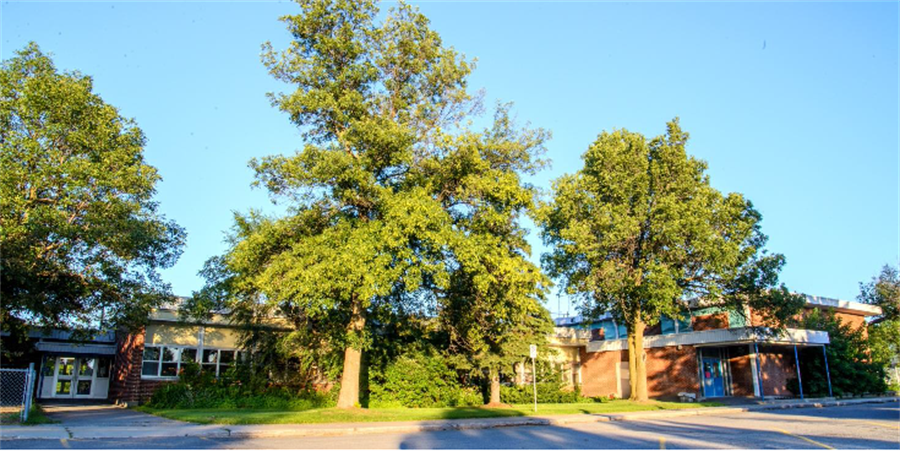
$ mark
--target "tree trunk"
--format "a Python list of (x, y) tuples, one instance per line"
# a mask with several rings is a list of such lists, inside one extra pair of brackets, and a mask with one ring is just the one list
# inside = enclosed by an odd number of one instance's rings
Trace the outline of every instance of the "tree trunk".
[(495, 369), (490, 369), (490, 400), (489, 405), (497, 405), (501, 404), (500, 389), (500, 378), (499, 371)]
[(636, 392), (636, 376), (637, 372), (636, 367), (637, 355), (635, 351), (636, 347), (635, 342), (634, 328), (632, 324), (627, 324), (627, 338), (629, 377), (629, 399), (634, 399)]
[(646, 325), (642, 320), (637, 319), (632, 327), (629, 331), (629, 358), (630, 380), (631, 392), (630, 399), (634, 401), (648, 401), (646, 362), (646, 355), (644, 351), (643, 339), (644, 332)]
[[(351, 344), (345, 349), (345, 353), (341, 381), (341, 386), (339, 396), (337, 403), (337, 408), (347, 409), (359, 406), (360, 377), (361, 369), (361, 359), (362, 353), (358, 344)], [(352, 304), (351, 318), (347, 328), (350, 335), (357, 339), (360, 337), (365, 325), (365, 318), (359, 301), (354, 297)]]

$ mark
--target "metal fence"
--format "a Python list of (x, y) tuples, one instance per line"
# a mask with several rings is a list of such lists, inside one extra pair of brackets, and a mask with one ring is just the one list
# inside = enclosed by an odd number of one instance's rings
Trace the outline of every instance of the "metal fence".
[(32, 402), (36, 377), (33, 364), (31, 364), (28, 369), (0, 369), (0, 412), (15, 411), (21, 409), (20, 417), (22, 422), (27, 421)]

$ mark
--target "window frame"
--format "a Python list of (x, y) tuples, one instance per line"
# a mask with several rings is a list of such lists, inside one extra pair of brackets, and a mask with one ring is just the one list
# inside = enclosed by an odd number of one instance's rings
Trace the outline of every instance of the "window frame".
[[(151, 345), (145, 345), (144, 349), (151, 348), (158, 348), (158, 358), (155, 360), (145, 360), (142, 352), (141, 373), (141, 379), (154, 380), (178, 380), (182, 369), (183, 365), (189, 363), (196, 363), (200, 365), (201, 371), (206, 367), (210, 368), (215, 367), (215, 377), (220, 378), (221, 374), (229, 368), (232, 367), (242, 353), (239, 349), (233, 348), (218, 348), (198, 346), (180, 345), (153, 344)], [(170, 364), (176, 363), (176, 375), (162, 375), (162, 369), (164, 364)], [(156, 363), (156, 374), (152, 375), (144, 374), (144, 363)], [(183, 358), (186, 349), (195, 351), (194, 362), (186, 362)], [(214, 363), (205, 363), (203, 357), (207, 351), (214, 352), (216, 357)], [(223, 365), (221, 357), (223, 352), (231, 352), (233, 356), (231, 362)], [(175, 355), (175, 361), (165, 361), (165, 353), (167, 349), (172, 350)]]

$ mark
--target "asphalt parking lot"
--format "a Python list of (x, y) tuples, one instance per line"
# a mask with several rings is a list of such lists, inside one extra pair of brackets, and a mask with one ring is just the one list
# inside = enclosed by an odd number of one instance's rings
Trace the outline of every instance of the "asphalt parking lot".
[(276, 449), (294, 448), (393, 449), (654, 449), (900, 449), (900, 402), (839, 407), (795, 409), (645, 420), (580, 424), (568, 426), (540, 426), (401, 434), (378, 434), (331, 437), (245, 439), (201, 437), (83, 440), (2, 440), (2, 449), (169, 449), (255, 448)]

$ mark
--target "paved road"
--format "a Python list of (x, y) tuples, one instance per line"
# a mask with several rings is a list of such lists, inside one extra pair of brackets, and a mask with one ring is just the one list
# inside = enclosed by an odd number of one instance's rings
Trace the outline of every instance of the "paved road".
[(3, 449), (66, 448), (140, 449), (277, 448), (378, 448), (417, 449), (421, 448), (504, 449), (557, 448), (619, 449), (747, 448), (760, 449), (900, 449), (900, 403), (891, 403), (812, 409), (801, 409), (636, 421), (582, 424), (563, 427), (549, 426), (402, 434), (381, 434), (329, 437), (274, 439), (240, 439), (188, 437), (169, 439), (85, 440), (3, 440)]

